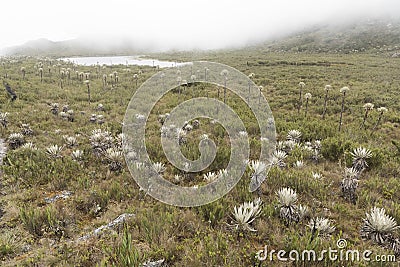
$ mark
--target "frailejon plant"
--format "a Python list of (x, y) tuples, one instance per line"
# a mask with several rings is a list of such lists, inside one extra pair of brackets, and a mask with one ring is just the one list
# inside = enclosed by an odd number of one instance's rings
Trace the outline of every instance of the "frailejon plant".
[(28, 136), (33, 135), (33, 130), (31, 128), (29, 124), (23, 123), (20, 126), (21, 132), (24, 136)]
[(77, 138), (73, 136), (63, 136), (64, 141), (69, 148), (71, 148), (78, 145)]
[(184, 131), (189, 132), (193, 130), (193, 126), (187, 122), (186, 122), (183, 128)]
[(248, 76), (250, 80), (249, 79), (248, 86), (248, 95), (247, 100), (249, 103), (250, 99), (249, 101), (250, 97), (251, 84), (251, 80), (253, 80), (255, 76), (255, 75), (254, 73), (250, 73)]
[(65, 76), (65, 72), (64, 68), (62, 68), (59, 74), (60, 74), (60, 88), (63, 89)]
[(88, 101), (90, 105), (91, 100), (90, 93), (90, 81), (89, 80), (85, 80), (84, 84), (85, 83), (87, 87)]
[(227, 89), (226, 85), (228, 78), (229, 71), (225, 69), (223, 69), (220, 74), (222, 77), (223, 75), (224, 83), (224, 103), (226, 103), (226, 93)]
[[(266, 174), (267, 164), (266, 164), (263, 162), (256, 160), (257, 161), (253, 160), (249, 163), (249, 166), (252, 172), (251, 177), (251, 179), (252, 183), (256, 184), (260, 184), (266, 178)], [(261, 193), (260, 189), (262, 188), (258, 187), (258, 193)]]
[(71, 152), (71, 156), (72, 160), (79, 162), (81, 162), (83, 159), (84, 153), (83, 151), (78, 149), (79, 150), (75, 150)]
[(101, 125), (102, 124), (105, 122), (104, 119), (104, 115), (100, 114), (99, 113), (96, 117), (96, 122)]
[(122, 150), (123, 149), (123, 145), (125, 141), (125, 135), (123, 133), (119, 133), (115, 138), (115, 145), (118, 149)]
[(304, 161), (302, 160), (297, 160), (297, 161), (293, 163), (293, 167), (300, 169), (304, 167)]
[(335, 231), (336, 227), (331, 224), (331, 220), (322, 217), (318, 217), (310, 220), (310, 221), (307, 225), (312, 231), (312, 236), (316, 236), (315, 235), (323, 237), (327, 237), (329, 236)]
[(175, 137), (178, 141), (178, 144), (181, 145), (186, 144), (187, 140), (186, 135), (186, 131), (183, 129), (176, 128), (178, 129), (176, 129), (176, 133)]
[(259, 104), (261, 103), (261, 99), (262, 95), (263, 86), (260, 85), (258, 88), (259, 90), (259, 102), (258, 100)]
[(322, 145), (320, 140), (314, 140), (311, 145), (311, 159), (318, 163), (321, 158), (323, 158), (322, 154), (321, 153)]
[(99, 103), (96, 108), (97, 111), (105, 111), (104, 105), (100, 103)]
[(341, 183), (341, 190), (344, 198), (350, 201), (354, 204), (355, 204), (357, 199), (356, 190), (358, 186), (358, 181), (359, 174), (357, 170), (353, 168), (345, 168), (344, 175), (344, 176)]
[(135, 81), (135, 85), (137, 88), (138, 84), (138, 78), (139, 78), (138, 74), (134, 74), (133, 77), (133, 78)]
[(42, 84), (43, 80), (43, 68), (39, 68), (40, 81)]
[(253, 160), (249, 162), (249, 166), (252, 172), (252, 176), (256, 176), (265, 175), (265, 171), (267, 166), (266, 164), (260, 161), (256, 160)]
[(203, 175), (204, 180), (208, 183), (210, 183), (214, 181), (218, 178), (218, 175), (214, 172), (209, 172)]
[(341, 131), (342, 125), (343, 114), (344, 110), (345, 102), (346, 93), (350, 90), (349, 87), (343, 87), (340, 90), (341, 95), (342, 93), (342, 99), (341, 110), (339, 124), (339, 131)]
[(26, 71), (25, 67), (21, 67), (20, 72), (21, 70), (22, 80), (25, 80)]
[(74, 120), (74, 111), (71, 109), (70, 109), (66, 112), (67, 114), (67, 120), (71, 122), (75, 121)]
[(55, 145), (51, 145), (51, 146), (46, 148), (46, 155), (51, 159), (55, 159), (62, 158), (62, 154), (61, 153), (63, 149), (63, 146), (58, 146), (56, 143)]
[(70, 83), (71, 77), (71, 70), (72, 72), (71, 68), (67, 68), (65, 73), (66, 73), (67, 78)]
[(95, 123), (97, 120), (97, 114), (91, 114), (91, 118), (90, 116), (89, 120), (91, 123)]
[(286, 165), (287, 164), (283, 161), (287, 158), (287, 154), (286, 152), (281, 150), (277, 150), (276, 152), (275, 150), (271, 158), (270, 163), (271, 166), (275, 166), (280, 168), (284, 168)]
[(323, 175), (321, 173), (317, 172), (312, 172), (312, 175), (311, 175), (313, 179), (318, 180), (319, 180), (323, 179)]
[(308, 109), (308, 107), (309, 101), (312, 97), (311, 93), (306, 93), (304, 96), (306, 100), (306, 104), (305, 117), (307, 117)]
[(288, 141), (294, 141), (295, 143), (299, 143), (301, 139), (302, 133), (298, 130), (290, 130), (287, 135), (287, 137), (286, 137)]
[(178, 93), (181, 94), (181, 91), (182, 79), (179, 75), (176, 80), (178, 85)]
[(164, 164), (160, 162), (154, 162), (152, 166), (154, 170), (155, 171), (159, 174), (163, 173), (166, 169), (165, 164)]
[(70, 109), (71, 110), (67, 110), (66, 112), (63, 111), (59, 113), (59, 114), (61, 118), (69, 121), (72, 122), (74, 121), (74, 111)]
[(91, 135), (89, 138), (89, 140), (91, 144), (93, 152), (96, 156), (98, 156), (104, 153), (107, 149), (112, 147), (113, 145), (113, 138), (110, 132), (101, 130), (102, 129), (95, 129), (97, 130), (93, 130)]
[(20, 133), (12, 133), (8, 136), (7, 140), (8, 144), (11, 149), (15, 149), (23, 145), (25, 142), (24, 136)]
[(31, 142), (28, 142), (24, 144), (19, 148), (22, 149), (30, 150), (34, 151), (32, 150), (37, 150), (36, 146)]
[(8, 128), (7, 127), (9, 120), (8, 122), (8, 117), (9, 113), (7, 112), (0, 112), (0, 123), (4, 128)]
[(290, 224), (292, 222), (298, 222), (300, 219), (298, 211), (298, 208), (296, 204), (298, 199), (296, 191), (288, 187), (287, 188), (283, 188), (279, 189), (276, 193), (279, 204), (278, 209), (279, 207), (279, 214), (280, 218), (284, 220), (286, 224)]
[(232, 212), (234, 222), (230, 226), (234, 229), (240, 231), (251, 231), (253, 232), (258, 231), (251, 227), (251, 223), (260, 215), (262, 208), (262, 202), (260, 198), (258, 198), (253, 201), (249, 202), (245, 202), (238, 207), (236, 205), (234, 208), (233, 214)]
[(371, 158), (372, 156), (372, 152), (368, 149), (361, 147), (357, 147), (359, 148), (355, 148), (350, 154), (351, 155), (353, 159), (352, 166), (356, 171), (360, 173), (365, 170), (368, 166), (367, 159)]
[(2, 61), (2, 63), (1, 63), (3, 67), (5, 74), (4, 73), (4, 78), (8, 78), (8, 75), (6, 67), (6, 62)]
[(394, 233), (399, 227), (393, 217), (387, 215), (385, 209), (381, 208), (373, 207), (369, 213), (366, 213), (366, 218), (363, 219), (363, 224), (361, 230), (361, 237), (363, 238), (370, 239), (377, 243), (381, 245), (385, 245), (387, 241), (391, 239)]
[(50, 106), (50, 110), (53, 115), (58, 115), (59, 109), (59, 104), (57, 103), (51, 103)]
[(102, 79), (103, 85), (103, 89), (105, 89), (107, 85), (107, 74), (103, 74)]
[(332, 88), (332, 86), (330, 85), (326, 85), (325, 88), (325, 92), (324, 105), (323, 110), (322, 119), (325, 119), (326, 112), (327, 110), (328, 94), (329, 92)]
[(121, 170), (123, 167), (123, 155), (122, 151), (116, 148), (108, 148), (105, 153), (105, 156), (108, 162), (108, 164), (109, 170), (117, 172)]
[(195, 121), (194, 119), (192, 123), (193, 129), (199, 129), (200, 125), (200, 121), (196, 119)]
[(365, 111), (361, 127), (359, 128), (365, 128), (365, 123), (368, 117), (369, 112), (372, 110), (373, 110), (374, 106), (372, 103), (367, 103), (363, 105), (364, 111)]
[(307, 219), (309, 219), (310, 215), (311, 215), (310, 210), (308, 207), (309, 206), (301, 205), (302, 204), (298, 205), (298, 209), (299, 219), (301, 221)]

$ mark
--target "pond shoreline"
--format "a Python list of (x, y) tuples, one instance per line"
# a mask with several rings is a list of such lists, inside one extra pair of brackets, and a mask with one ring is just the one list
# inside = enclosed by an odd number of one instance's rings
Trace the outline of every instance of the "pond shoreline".
[(131, 55), (127, 56), (125, 55), (123, 56), (86, 56), (66, 57), (62, 57), (57, 59), (60, 60), (74, 63), (78, 65), (87, 66), (103, 65), (112, 66), (118, 65), (133, 66), (148, 66), (162, 68), (171, 67), (175, 67), (187, 64), (190, 62), (180, 62), (166, 61), (150, 58), (145, 55)]

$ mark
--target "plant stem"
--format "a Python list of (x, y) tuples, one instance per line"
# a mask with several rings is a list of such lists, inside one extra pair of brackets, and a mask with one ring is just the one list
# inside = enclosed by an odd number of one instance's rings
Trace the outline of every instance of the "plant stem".
[(308, 101), (309, 101), (307, 98), (306, 103), (305, 116), (306, 117), (307, 117), (308, 107)]
[(372, 130), (375, 131), (377, 127), (380, 123), (383, 115), (383, 112), (381, 112), (379, 116), (377, 121)]
[(368, 116), (368, 108), (365, 112), (362, 124), (360, 128), (360, 129), (364, 127), (365, 129), (365, 123)]
[(341, 107), (340, 119), (339, 124), (339, 131), (341, 131), (342, 121), (344, 109), (345, 96), (345, 92), (343, 92), (343, 95)]
[(324, 102), (324, 107), (322, 117), (322, 119), (325, 119), (325, 116), (327, 108), (328, 93), (328, 90), (326, 90), (326, 92)]
[(226, 103), (226, 80), (225, 78), (224, 87), (224, 103)]
[(88, 99), (89, 105), (91, 101), (90, 94), (90, 86), (88, 83), (87, 87), (88, 91)]
[(298, 113), (300, 113), (300, 111), (302, 104), (302, 89), (300, 89), (299, 99), (298, 104)]
[(249, 80), (248, 85), (248, 100), (247, 100), (249, 103), (250, 99), (250, 95), (251, 83)]

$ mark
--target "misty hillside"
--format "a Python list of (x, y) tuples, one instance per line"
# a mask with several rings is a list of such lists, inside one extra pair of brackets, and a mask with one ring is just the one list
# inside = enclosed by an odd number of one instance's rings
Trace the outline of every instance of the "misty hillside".
[[(258, 45), (251, 47), (253, 48), (276, 52), (318, 52), (341, 53), (368, 52), (384, 52), (390, 55), (399, 56), (400, 42), (400, 20), (363, 20), (355, 23), (338, 26), (326, 25), (317, 25), (297, 33), (285, 36), (278, 39), (270, 40)], [(117, 39), (114, 41), (109, 38), (103, 42), (99, 41), (78, 39), (55, 42), (45, 39), (40, 39), (28, 42), (22, 45), (8, 48), (5, 52), (9, 55), (54, 56), (75, 56), (106, 55), (128, 55), (153, 52), (149, 46), (141, 44), (128, 40)]]
[(293, 35), (265, 43), (262, 47), (275, 52), (283, 51), (290, 52), (328, 52), (335, 53), (372, 52), (391, 52), (396, 55), (400, 48), (400, 20), (367, 20), (355, 23), (339, 26), (324, 25), (311, 28)]
[(130, 41), (120, 40), (111, 45), (100, 44), (98, 41), (77, 39), (55, 42), (41, 37), (41, 39), (29, 41), (22, 45), (18, 46), (10, 47), (5, 50), (5, 53), (9, 55), (19, 55), (42, 56), (77, 56), (112, 55), (116, 54), (121, 55), (137, 54), (146, 51), (145, 49), (139, 47)]

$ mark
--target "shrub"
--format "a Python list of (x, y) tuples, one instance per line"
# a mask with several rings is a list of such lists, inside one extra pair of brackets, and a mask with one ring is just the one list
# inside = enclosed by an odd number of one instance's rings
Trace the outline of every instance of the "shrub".
[(330, 137), (322, 141), (322, 154), (325, 158), (330, 160), (335, 161), (342, 156), (345, 152), (345, 151), (349, 151), (351, 147), (351, 142), (341, 137)]

